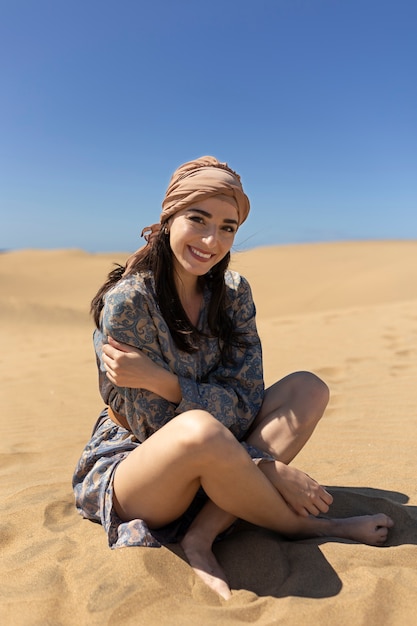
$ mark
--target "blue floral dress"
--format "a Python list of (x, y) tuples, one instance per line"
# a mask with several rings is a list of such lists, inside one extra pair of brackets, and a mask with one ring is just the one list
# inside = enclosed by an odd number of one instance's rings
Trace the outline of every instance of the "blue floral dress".
[[(115, 425), (104, 408), (96, 423), (90, 440), (84, 449), (73, 476), (73, 485), (77, 508), (84, 517), (102, 524), (107, 533), (111, 548), (138, 545), (155, 546), (176, 541), (181, 537), (206, 500), (205, 494), (200, 490), (189, 509), (177, 521), (157, 530), (150, 530), (144, 521), (139, 519), (124, 522), (118, 518), (113, 506), (113, 477), (118, 464), (135, 448), (175, 416), (191, 409), (205, 409), (231, 431), (255, 461), (273, 459), (269, 455), (245, 443), (244, 439), (262, 404), (264, 391), (261, 344), (257, 332), (255, 318), (255, 307), (249, 285), (242, 276), (230, 270), (225, 273), (227, 312), (236, 328), (245, 333), (249, 346), (244, 349), (237, 347), (233, 348), (233, 366), (221, 364), (218, 340), (209, 336), (207, 311), (211, 291), (206, 287), (204, 294), (204, 303), (197, 326), (207, 334), (197, 352), (190, 354), (177, 349), (158, 307), (153, 276), (150, 272), (136, 274), (121, 280), (106, 294), (100, 328), (94, 331), (94, 343), (98, 367), (100, 392), (105, 404), (126, 418), (130, 429)], [(176, 405), (147, 390), (117, 387), (107, 379), (102, 359), (102, 347), (109, 335), (119, 341), (139, 348), (154, 362), (177, 375), (182, 393), (182, 401)]]

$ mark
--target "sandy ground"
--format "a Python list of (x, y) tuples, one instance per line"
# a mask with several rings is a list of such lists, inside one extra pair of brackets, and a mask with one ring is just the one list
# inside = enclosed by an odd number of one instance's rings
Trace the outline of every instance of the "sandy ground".
[(263, 342), (266, 385), (294, 370), (309, 369), (323, 377), (332, 390), (330, 406), (311, 440), (294, 463), (329, 488), (334, 496), (332, 515), (343, 516), (384, 511), (396, 521), (385, 548), (376, 548), (338, 540), (290, 541), (246, 524), (215, 549), (233, 587), (233, 598), (225, 602), (197, 579), (176, 548), (129, 548), (111, 551), (102, 527), (82, 519), (74, 509), (71, 482), (73, 468), (102, 406), (97, 387), (88, 303), (115, 260), (123, 263), (128, 253), (94, 255), (72, 250), (11, 252), (0, 254), (1, 423), (0, 462), (0, 493), (1, 515), (0, 607), (1, 623), (13, 625), (101, 625), (182, 626), (255, 623), (264, 626), (291, 624), (407, 626), (416, 624), (417, 572), (417, 242), (361, 242), (270, 247), (234, 254), (232, 265), (250, 280), (257, 305), (259, 331)]

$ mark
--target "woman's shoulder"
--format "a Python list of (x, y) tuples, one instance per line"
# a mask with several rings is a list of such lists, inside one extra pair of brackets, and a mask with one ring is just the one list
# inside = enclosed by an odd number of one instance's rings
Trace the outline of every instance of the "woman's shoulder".
[(251, 289), (250, 288), (249, 284), (246, 278), (236, 271), (228, 269), (225, 273), (225, 281), (226, 287), (234, 291)]
[(153, 274), (149, 271), (136, 273), (121, 279), (110, 289), (107, 295), (110, 296), (120, 296), (124, 295), (131, 296), (136, 293), (139, 293), (144, 295), (148, 294), (150, 290), (153, 290)]
[(253, 299), (251, 287), (247, 279), (235, 270), (227, 270), (225, 273), (225, 277), (226, 295), (231, 301), (235, 302), (235, 306), (240, 306), (247, 302), (252, 302)]
[[(137, 325), (140, 319), (142, 325), (147, 323), (148, 316), (150, 311), (155, 305), (155, 301), (153, 285), (151, 280), (153, 276), (143, 273), (138, 273), (122, 279), (107, 292), (104, 299), (104, 304), (102, 318), (102, 323), (105, 330), (105, 334), (110, 334), (121, 327), (130, 326), (132, 323)], [(121, 340), (119, 335), (117, 338)]]
[(145, 309), (155, 300), (153, 276), (150, 272), (141, 272), (121, 279), (108, 291), (104, 299), (106, 311), (111, 310), (118, 314), (121, 310), (125, 311), (131, 309), (137, 311)]

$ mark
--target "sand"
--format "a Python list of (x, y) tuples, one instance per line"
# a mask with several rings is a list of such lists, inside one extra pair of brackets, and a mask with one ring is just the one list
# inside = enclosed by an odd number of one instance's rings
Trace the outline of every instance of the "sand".
[(332, 390), (330, 406), (310, 441), (294, 463), (329, 488), (334, 496), (333, 515), (343, 516), (384, 511), (394, 519), (395, 526), (385, 547), (379, 548), (333, 539), (291, 541), (245, 524), (228, 540), (217, 544), (216, 551), (233, 587), (232, 600), (224, 601), (197, 579), (176, 548), (128, 548), (110, 551), (103, 528), (81, 518), (74, 508), (71, 487), (72, 470), (102, 406), (97, 387), (88, 303), (114, 261), (124, 262), (127, 253), (93, 255), (78, 250), (26, 250), (0, 254), (1, 423), (0, 460), (1, 543), (0, 580), (0, 613), (2, 625), (131, 625), (151, 626), (241, 624), (399, 625), (416, 624), (417, 582), (417, 241), (380, 241), (269, 247), (233, 254), (232, 266), (250, 279), (257, 304), (259, 329), (263, 343), (267, 385), (293, 370), (308, 369), (323, 377)]

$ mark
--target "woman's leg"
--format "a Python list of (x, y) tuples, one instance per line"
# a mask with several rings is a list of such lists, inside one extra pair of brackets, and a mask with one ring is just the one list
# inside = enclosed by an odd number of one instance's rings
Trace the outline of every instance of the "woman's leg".
[(253, 462), (247, 453), (228, 430), (205, 411), (195, 410), (183, 414), (172, 420), (130, 454), (117, 468), (114, 481), (115, 508), (120, 517), (125, 520), (140, 518), (145, 520), (152, 529), (170, 522), (184, 512), (192, 500), (198, 488), (202, 486), (215, 507), (205, 512), (197, 523), (212, 527), (212, 533), (210, 539), (236, 516), (254, 524), (294, 537), (333, 536), (376, 544), (384, 541), (392, 521), (384, 515), (346, 520), (331, 520), (299, 516), (286, 502), (270, 480)]
[[(292, 502), (292, 508), (301, 516), (314, 515), (327, 511), (332, 499), (330, 495), (312, 479), (296, 469), (286, 466), (302, 448), (313, 432), (328, 403), (329, 393), (327, 386), (314, 375), (306, 372), (300, 372), (288, 376), (266, 390), (263, 406), (252, 428), (248, 441), (259, 448), (269, 452), (282, 461), (260, 463), (259, 468), (287, 502)], [(211, 549), (214, 538), (232, 524), (236, 517), (218, 507), (213, 502), (209, 502), (194, 521), (182, 542), (182, 546), (190, 564), (198, 575), (213, 589), (227, 599), (231, 594), (225, 575), (214, 557)], [(318, 532), (328, 532), (334, 536), (344, 536), (354, 540), (376, 545), (384, 543), (392, 521), (384, 515), (351, 518), (344, 520), (329, 520), (330, 524), (326, 531), (324, 527)]]
[(198, 576), (211, 588), (226, 599), (230, 598), (231, 594), (230, 588), (225, 573), (216, 559), (212, 550), (212, 545), (217, 536), (228, 529), (236, 520), (236, 516), (232, 515), (221, 509), (213, 502), (209, 500), (194, 520), (181, 542), (181, 546), (190, 565)]
[(329, 391), (327, 385), (315, 375), (309, 372), (296, 372), (280, 380), (266, 390), (263, 404), (251, 428), (247, 441), (253, 445), (271, 454), (278, 460), (286, 464), (290, 463), (301, 450), (312, 434), (318, 422), (326, 409), (329, 399)]
[[(138, 518), (144, 519), (151, 528), (157, 528), (179, 517), (186, 509), (201, 485), (210, 499), (220, 508), (232, 515), (279, 532), (297, 531), (298, 517), (287, 505), (270, 481), (255, 465), (247, 453), (232, 434), (219, 422), (203, 410), (194, 410), (185, 413), (173, 419), (127, 456), (117, 468), (114, 480), (115, 509), (123, 521)], [(298, 530), (305, 528), (303, 523)]]
[[(284, 467), (283, 463), (289, 463), (300, 450), (311, 435), (328, 402), (329, 394), (327, 386), (316, 376), (307, 372), (298, 372), (282, 379), (266, 390), (264, 402), (247, 439), (248, 442), (262, 450), (269, 452), (279, 461), (275, 464), (261, 463), (259, 467), (268, 478), (287, 500), (292, 500), (296, 511), (301, 514), (327, 512), (332, 497), (313, 480), (298, 470)], [(214, 514), (213, 507), (209, 507), (213, 514), (213, 525), (210, 532), (201, 533), (209, 540), (213, 540), (231, 522), (229, 513), (224, 512), (224, 521), (219, 511)], [(215, 533), (215, 519), (220, 529)], [(206, 524), (211, 517), (204, 513)], [(200, 534), (198, 524), (195, 524), (195, 531)], [(298, 507), (295, 500), (299, 500)]]
[[(176, 417), (155, 433), (130, 454), (118, 467), (115, 474), (114, 486), (116, 510), (122, 519), (143, 518), (152, 527), (162, 526), (181, 515), (190, 503), (201, 484), (211, 500), (230, 513), (246, 519), (248, 515), (263, 520), (266, 514), (259, 512), (259, 505), (272, 498), (274, 506), (267, 517), (282, 512), (282, 504), (269, 480), (264, 477), (235, 438), (224, 426), (205, 411), (193, 410)], [(313, 430), (327, 403), (326, 387), (317, 377), (306, 373), (290, 375), (267, 390), (264, 402), (247, 441), (256, 446), (271, 453), (276, 458), (287, 464), (301, 448)], [(245, 492), (254, 491), (252, 499), (247, 497)]]
[(323, 414), (329, 399), (329, 390), (325, 383), (314, 374), (307, 372), (296, 372), (285, 377), (266, 390), (263, 404), (247, 438), (247, 442), (269, 453), (277, 459), (275, 463), (261, 463), (260, 468), (271, 481), (287, 502), (299, 514), (305, 516), (310, 514), (315, 515), (328, 512), (328, 508), (332, 501), (331, 495), (313, 479), (289, 464), (305, 445)]

